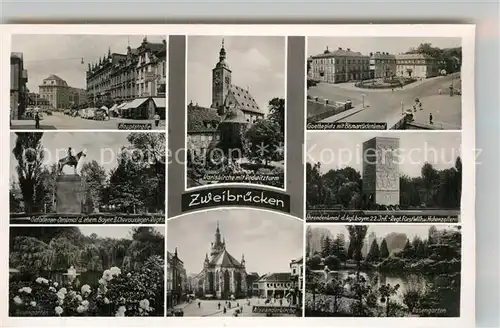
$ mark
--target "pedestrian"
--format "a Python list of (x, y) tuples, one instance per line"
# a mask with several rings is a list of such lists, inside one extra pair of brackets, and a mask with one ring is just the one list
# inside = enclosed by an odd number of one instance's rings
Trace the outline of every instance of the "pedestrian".
[(35, 115), (35, 129), (40, 129), (40, 117), (38, 112), (36, 112)]
[(159, 127), (160, 119), (160, 117), (158, 113), (157, 113), (154, 115), (155, 127)]
[(221, 303), (219, 301), (218, 306), (219, 311), (221, 307)]
[(280, 306), (284, 305), (283, 304), (283, 300), (281, 298), (280, 300)]
[(433, 122), (433, 116), (431, 112), (429, 115), (429, 122), (432, 126)]
[(226, 307), (223, 308), (223, 313), (225, 314), (227, 311)]
[(231, 309), (231, 302), (228, 302), (228, 308)]
[(238, 309), (240, 306), (238, 301), (237, 304)]
[(439, 95), (443, 94), (442, 93), (442, 89), (440, 87), (438, 90)]
[(419, 108), (421, 112), (423, 110), (422, 106), (422, 102), (419, 102)]
[(201, 302), (198, 302), (198, 307), (201, 308)]

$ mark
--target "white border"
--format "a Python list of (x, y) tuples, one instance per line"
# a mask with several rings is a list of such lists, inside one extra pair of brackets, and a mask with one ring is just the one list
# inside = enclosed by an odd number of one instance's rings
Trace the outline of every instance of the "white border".
[[(459, 327), (470, 327), (475, 325), (475, 229), (474, 221), (475, 201), (475, 171), (474, 160), (475, 156), (474, 73), (474, 46), (475, 26), (470, 24), (450, 25), (395, 25), (269, 25), (190, 25), (186, 24), (172, 25), (157, 25), (5, 25), (1, 26), (2, 42), (1, 52), (2, 64), (0, 69), (3, 89), (2, 98), (3, 108), (10, 108), (7, 93), (10, 77), (10, 68), (7, 64), (10, 57), (10, 34), (61, 34), (62, 30), (66, 34), (125, 34), (158, 35), (158, 30), (168, 35), (282, 35), (346, 37), (419, 36), (462, 37), (463, 62), (462, 67), (462, 80), (464, 92), (462, 96), (462, 122), (468, 123), (462, 125), (463, 169), (467, 174), (463, 178), (462, 205), (462, 240), (463, 244), (461, 318), (292, 318), (167, 318), (129, 318), (125, 319), (84, 317), (80, 318), (64, 318), (59, 320), (52, 318), (8, 318), (7, 307), (3, 305), (0, 310), (3, 326), (51, 327), (82, 326), (115, 326), (136, 327), (145, 325), (162, 327), (166, 325), (184, 327), (197, 327), (243, 326), (248, 327), (278, 325), (286, 325), (292, 327), (307, 327), (311, 325), (330, 327), (386, 327), (392, 325), (399, 327), (440, 327), (444, 326)], [(3, 268), (8, 267), (8, 220), (0, 220), (1, 238), (5, 244), (0, 253), (3, 258)], [(4, 152), (9, 148), (9, 132), (5, 118), (9, 118), (9, 111), (5, 110), (2, 114), (1, 140)], [(5, 218), (8, 211), (8, 188), (4, 184), (1, 203)], [(8, 278), (6, 270), (0, 270), (0, 278), (4, 295), (8, 295)], [(9, 164), (4, 160), (1, 165), (2, 181), (9, 181)]]
[[(285, 93), (284, 98), (285, 102), (284, 115), (285, 113), (284, 154), (284, 184), (282, 188), (260, 184), (236, 182), (228, 182), (204, 185), (187, 188), (187, 157), (188, 117), (187, 109), (188, 103), (187, 97), (188, 83), (188, 77), (189, 35), (186, 36), (185, 57), (185, 101), (184, 122), (185, 126), (184, 149), (184, 192), (191, 192), (197, 190), (230, 187), (238, 187), (259, 188), (272, 190), (276, 190), (280, 192), (286, 192), (287, 180), (287, 130), (288, 132), (287, 123), (287, 93), (288, 51), (288, 37), (284, 35), (284, 51), (285, 62), (284, 69), (284, 83), (285, 87), (284, 89)], [(247, 35), (236, 35), (225, 33), (220, 35), (221, 39), (225, 36), (237, 37), (240, 36), (249, 36)], [(253, 34), (250, 36), (263, 37), (270, 35), (263, 35)], [(220, 36), (218, 35), (213, 35), (204, 34), (195, 36)]]

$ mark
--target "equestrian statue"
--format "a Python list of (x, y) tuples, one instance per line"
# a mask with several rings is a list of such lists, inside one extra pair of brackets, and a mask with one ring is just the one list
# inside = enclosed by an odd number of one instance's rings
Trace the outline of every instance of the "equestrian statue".
[(60, 159), (57, 164), (57, 174), (61, 176), (63, 168), (67, 165), (74, 168), (75, 175), (76, 173), (77, 175), (76, 169), (77, 171), (77, 166), (81, 158), (86, 156), (86, 154), (85, 150), (83, 150), (76, 154), (76, 156), (73, 155), (71, 147), (69, 147), (68, 150), (68, 155), (65, 157)]

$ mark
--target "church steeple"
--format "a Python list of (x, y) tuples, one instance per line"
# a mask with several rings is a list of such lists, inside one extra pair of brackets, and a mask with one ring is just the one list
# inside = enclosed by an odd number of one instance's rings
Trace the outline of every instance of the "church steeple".
[(217, 221), (217, 225), (215, 235), (215, 247), (219, 246), (221, 242), (221, 235), (219, 227), (219, 221)]
[(226, 51), (224, 47), (224, 38), (222, 38), (222, 44), (219, 54), (219, 62), (221, 62), (225, 60), (226, 58)]
[(244, 268), (245, 264), (244, 254), (242, 254), (241, 264)]

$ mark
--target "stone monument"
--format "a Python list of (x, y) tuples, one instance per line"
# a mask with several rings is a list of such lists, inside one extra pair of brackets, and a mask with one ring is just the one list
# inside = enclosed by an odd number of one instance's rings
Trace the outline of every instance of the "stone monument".
[(397, 154), (399, 150), (399, 138), (387, 137), (375, 137), (363, 143), (363, 170), (362, 174), (363, 184), (363, 200), (365, 204), (392, 205), (399, 205), (400, 194), (399, 165), (397, 161)]
[[(86, 155), (84, 150), (75, 155), (74, 156), (70, 147), (68, 150), (68, 155), (64, 158), (60, 159), (57, 165), (56, 190), (56, 213), (75, 214), (80, 214), (86, 212), (85, 210), (86, 206), (84, 206), (86, 191), (82, 179), (76, 169), (81, 167), (83, 160)], [(67, 172), (64, 171), (67, 166), (69, 169), (73, 168), (73, 171)]]

